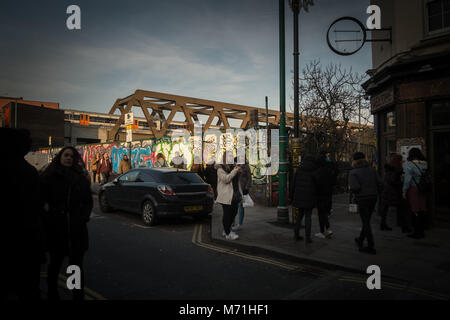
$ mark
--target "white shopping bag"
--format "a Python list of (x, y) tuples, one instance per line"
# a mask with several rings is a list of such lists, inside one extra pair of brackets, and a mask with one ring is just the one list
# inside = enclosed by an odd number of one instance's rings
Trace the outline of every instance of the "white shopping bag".
[(243, 196), (243, 205), (244, 209), (246, 207), (253, 207), (254, 205), (254, 203), (249, 194), (247, 194)]

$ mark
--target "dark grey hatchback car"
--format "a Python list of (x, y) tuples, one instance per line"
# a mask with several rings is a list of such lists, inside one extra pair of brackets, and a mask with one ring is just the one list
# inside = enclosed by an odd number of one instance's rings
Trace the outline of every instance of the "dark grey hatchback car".
[(206, 216), (213, 211), (214, 195), (211, 186), (203, 181), (196, 173), (183, 170), (168, 168), (137, 168), (131, 170), (115, 179), (111, 182), (104, 184), (101, 188), (99, 194), (99, 199), (100, 207), (103, 212), (110, 212), (113, 208), (121, 210), (140, 214), (144, 223), (151, 226), (156, 225), (160, 217), (187, 215), (199, 218)]

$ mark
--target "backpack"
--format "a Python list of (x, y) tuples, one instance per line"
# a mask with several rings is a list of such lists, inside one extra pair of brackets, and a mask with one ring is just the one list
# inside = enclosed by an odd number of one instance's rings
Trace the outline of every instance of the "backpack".
[(421, 174), (419, 182), (418, 182), (413, 178), (414, 181), (420, 193), (427, 193), (432, 191), (432, 180), (431, 173), (429, 169), (422, 171), (419, 166), (417, 166), (413, 161), (412, 163), (420, 170)]

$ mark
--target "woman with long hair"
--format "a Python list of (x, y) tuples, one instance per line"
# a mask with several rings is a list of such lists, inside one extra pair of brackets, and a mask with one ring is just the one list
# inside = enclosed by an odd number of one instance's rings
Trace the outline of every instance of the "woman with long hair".
[(403, 198), (407, 200), (412, 213), (414, 232), (407, 236), (417, 239), (424, 238), (424, 232), (425, 218), (427, 209), (426, 198), (425, 194), (420, 192), (417, 186), (424, 171), (428, 169), (428, 166), (425, 158), (419, 148), (412, 148), (409, 152), (407, 162), (404, 167), (405, 175), (403, 186)]
[(231, 226), (238, 212), (238, 206), (242, 199), (242, 190), (239, 181), (239, 174), (242, 170), (240, 166), (229, 165), (228, 163), (234, 163), (232, 156), (226, 161), (227, 157), (227, 153), (224, 153), (223, 158), (223, 164), (216, 164), (218, 181), (217, 186), (217, 197), (216, 202), (222, 204), (223, 212), (223, 218), (222, 220), (224, 229), (223, 234), (227, 240), (235, 240), (240, 237), (232, 231)]
[(49, 300), (59, 300), (58, 285), (58, 276), (65, 257), (69, 256), (69, 264), (79, 266), (81, 273), (81, 288), (73, 290), (73, 300), (82, 300), (84, 296), (84, 280), (83, 257), (88, 248), (88, 234), (87, 225), (93, 205), (89, 181), (85, 176), (80, 163), (81, 157), (74, 147), (64, 147), (57, 155), (49, 166), (40, 176), (42, 200), (45, 204), (46, 244), (49, 255), (49, 262), (47, 278)]

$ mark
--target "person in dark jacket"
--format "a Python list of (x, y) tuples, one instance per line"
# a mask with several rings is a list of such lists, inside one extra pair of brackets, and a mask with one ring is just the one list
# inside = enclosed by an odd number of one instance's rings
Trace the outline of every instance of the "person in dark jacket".
[(292, 206), (298, 208), (299, 212), (297, 218), (294, 230), (294, 239), (299, 240), (304, 239), (299, 235), (299, 231), (303, 217), (305, 215), (305, 229), (306, 243), (312, 243), (311, 234), (311, 220), (312, 210), (317, 204), (317, 188), (316, 173), (317, 167), (314, 156), (306, 155), (303, 160), (300, 166), (296, 171), (293, 180), (291, 191)]
[(428, 165), (426, 159), (419, 148), (413, 148), (409, 150), (407, 161), (404, 166), (405, 176), (402, 188), (402, 196), (407, 201), (412, 214), (414, 232), (407, 236), (416, 239), (424, 238), (425, 221), (427, 209), (427, 202), (426, 195), (418, 190), (417, 185), (420, 181), (422, 174), (428, 169)]
[(101, 174), (102, 180), (102, 184), (107, 183), (109, 179), (109, 178), (113, 171), (112, 167), (112, 163), (109, 157), (108, 153), (104, 153), (103, 156), (103, 157), (100, 161), (98, 167), (98, 173)]
[(217, 197), (217, 183), (218, 179), (217, 174), (217, 170), (215, 167), (215, 161), (211, 161), (207, 163), (205, 170), (205, 181), (209, 184), (210, 184), (213, 190), (215, 200)]
[(131, 161), (129, 160), (127, 155), (124, 155), (122, 160), (120, 161), (119, 166), (119, 174), (123, 174), (131, 170), (132, 166)]
[(328, 161), (327, 153), (323, 151), (319, 156), (317, 160), (318, 168), (316, 177), (317, 185), (317, 193), (318, 197), (317, 206), (319, 218), (320, 232), (315, 235), (316, 237), (323, 238), (330, 237), (333, 233), (330, 227), (329, 218), (330, 212), (332, 208), (332, 198), (333, 188), (337, 177), (335, 169), (332, 163)]
[(397, 215), (401, 223), (403, 232), (409, 232), (407, 222), (403, 208), (402, 189), (402, 180), (401, 178), (403, 173), (402, 164), (402, 156), (397, 154), (392, 155), (389, 163), (385, 165), (385, 172), (383, 186), (383, 190), (381, 196), (381, 203), (382, 207), (381, 214), (381, 221), (380, 230), (393, 230), (386, 223), (389, 207), (395, 207), (397, 211)]
[(87, 225), (93, 205), (89, 181), (84, 177), (82, 169), (78, 164), (80, 156), (74, 147), (65, 147), (60, 151), (51, 164), (41, 176), (41, 188), (42, 200), (45, 204), (46, 212), (47, 247), (50, 258), (47, 277), (49, 300), (59, 300), (58, 285), (58, 275), (65, 257), (69, 256), (69, 264), (78, 266), (81, 271), (81, 289), (73, 289), (73, 296), (75, 300), (82, 300), (84, 296), (84, 281), (83, 260), (84, 254), (88, 249), (88, 234)]
[[(360, 251), (372, 254), (376, 254), (376, 251), (374, 247), (374, 241), (370, 222), (373, 211), (374, 211), (381, 183), (375, 170), (367, 161), (363, 152), (356, 152), (353, 156), (353, 168), (349, 174), (349, 186), (350, 190), (355, 196), (355, 201), (358, 206), (360, 216), (362, 223), (362, 229), (359, 237), (355, 239)], [(367, 247), (363, 247), (364, 239), (367, 239), (368, 245)]]
[(2, 193), (2, 223), (3, 251), (2, 274), (4, 279), (1, 290), (3, 299), (20, 300), (40, 300), (40, 268), (45, 259), (45, 254), (43, 244), (43, 232), (41, 216), (42, 205), (39, 198), (39, 178), (37, 170), (25, 160), (24, 156), (29, 152), (32, 143), (29, 131), (25, 129), (0, 128), (0, 139), (2, 147), (7, 151), (0, 159), (2, 168), (7, 168), (3, 174), (3, 178), (7, 186)]

